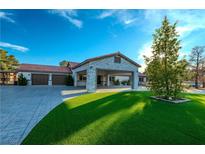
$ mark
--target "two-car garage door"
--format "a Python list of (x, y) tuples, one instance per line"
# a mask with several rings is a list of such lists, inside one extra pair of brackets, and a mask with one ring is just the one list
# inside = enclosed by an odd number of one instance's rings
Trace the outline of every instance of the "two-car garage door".
[(47, 74), (32, 74), (32, 85), (48, 85), (48, 83), (49, 75)]
[[(32, 85), (48, 85), (49, 75), (47, 74), (32, 74)], [(66, 83), (66, 81), (67, 75), (52, 75), (52, 85), (65, 85)]]
[(65, 85), (66, 84), (66, 80), (67, 76), (65, 75), (52, 75), (52, 85)]

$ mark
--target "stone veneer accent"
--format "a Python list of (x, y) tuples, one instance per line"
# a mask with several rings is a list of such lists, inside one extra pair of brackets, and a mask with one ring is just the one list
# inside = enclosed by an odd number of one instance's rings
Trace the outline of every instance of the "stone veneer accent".
[(132, 76), (133, 76), (132, 79), (133, 83), (132, 84), (132, 89), (137, 89), (138, 88), (138, 84), (139, 80), (138, 73), (137, 71), (133, 71)]
[(87, 77), (86, 84), (86, 88), (88, 92), (95, 92), (96, 90), (96, 85), (97, 87), (96, 82), (96, 75), (97, 71), (96, 73), (96, 68), (91, 65), (87, 70)]

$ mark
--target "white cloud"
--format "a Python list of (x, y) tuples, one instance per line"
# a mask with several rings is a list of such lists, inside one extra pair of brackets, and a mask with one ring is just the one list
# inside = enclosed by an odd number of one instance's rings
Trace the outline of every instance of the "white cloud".
[(125, 25), (126, 23), (127, 25), (132, 23), (136, 21), (137, 18), (133, 18), (135, 19), (129, 19), (124, 21)]
[(184, 34), (189, 32), (190, 34), (193, 29), (192, 27), (186, 26), (180, 26), (176, 28), (176, 29), (180, 36), (183, 36)]
[(103, 19), (111, 16), (118, 10), (107, 10), (103, 11), (100, 15), (97, 16), (98, 19)]
[(152, 55), (151, 42), (148, 42), (144, 44), (141, 48), (138, 53), (139, 53), (138, 58), (140, 60), (144, 60), (144, 56), (149, 57), (153, 56)]
[(3, 47), (8, 48), (22, 52), (25, 52), (29, 50), (28, 48), (18, 45), (16, 45), (4, 42), (0, 42), (0, 47)]
[(51, 10), (53, 11), (48, 11), (53, 14), (57, 14), (62, 17), (63, 17), (70, 22), (70, 23), (79, 28), (82, 28), (83, 24), (83, 22), (81, 20), (77, 19), (77, 17), (78, 15), (76, 10)]
[(187, 56), (187, 52), (183, 51), (179, 51), (179, 59), (181, 59)]
[(155, 29), (160, 27), (162, 20), (165, 16), (167, 16), (171, 23), (178, 22), (177, 26), (177, 30), (181, 37), (182, 38), (186, 37), (194, 31), (200, 29), (205, 29), (205, 11), (203, 10), (153, 10), (147, 9), (149, 10), (142, 10), (138, 11), (134, 10), (103, 10), (97, 17), (97, 19), (104, 19), (110, 17), (115, 18), (117, 22), (122, 24), (126, 26), (130, 25), (134, 26), (139, 23), (143, 25), (142, 29), (147, 32), (152, 34)]
[(153, 56), (152, 55), (151, 42), (148, 42), (144, 44), (141, 48), (138, 53), (139, 53), (138, 58), (138, 60), (142, 63), (140, 63), (142, 67), (138, 70), (140, 70), (140, 72), (144, 72), (144, 71), (146, 67), (146, 65), (144, 61), (144, 56), (149, 57)]
[(167, 16), (171, 23), (178, 22), (177, 29), (178, 32), (182, 38), (187, 36), (194, 31), (200, 29), (205, 29), (205, 13), (200, 10), (145, 10), (144, 13), (144, 19), (150, 24), (147, 24), (146, 28), (147, 30), (147, 28), (152, 30), (159, 27), (164, 16)]
[(82, 28), (83, 24), (82, 21), (81, 21), (77, 19), (75, 19), (69, 16), (65, 17), (69, 20), (69, 22), (76, 26), (76, 27), (81, 28)]
[(1, 12), (0, 13), (0, 19), (3, 19), (9, 22), (14, 23), (16, 22), (11, 18), (8, 16), (13, 15), (11, 13)]
[(134, 14), (129, 10), (105, 10), (101, 12), (102, 13), (98, 15), (97, 18), (98, 19), (102, 19), (110, 17), (116, 18), (116, 20), (120, 23), (124, 25), (128, 25), (134, 23), (137, 19), (135, 15), (136, 14)]

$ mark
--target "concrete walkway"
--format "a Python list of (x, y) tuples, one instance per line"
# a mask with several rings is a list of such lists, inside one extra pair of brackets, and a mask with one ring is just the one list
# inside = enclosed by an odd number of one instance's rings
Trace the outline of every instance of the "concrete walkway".
[(196, 94), (205, 94), (205, 90), (199, 89), (187, 89), (186, 92)]
[(18, 86), (1, 86), (0, 89), (0, 131), (0, 144), (20, 144), (22, 141), (36, 124), (50, 111), (64, 100), (86, 93), (86, 90), (78, 88), (63, 86), (34, 86), (28, 86), (24, 87)]
[(103, 92), (101, 93), (106, 92), (121, 92), (136, 91), (148, 91), (148, 89), (147, 88), (143, 86), (139, 86), (137, 90), (134, 90), (130, 87), (132, 86), (129, 86), (125, 87), (108, 87), (110, 88), (104, 87), (98, 87), (96, 91), (98, 93), (99, 93)]

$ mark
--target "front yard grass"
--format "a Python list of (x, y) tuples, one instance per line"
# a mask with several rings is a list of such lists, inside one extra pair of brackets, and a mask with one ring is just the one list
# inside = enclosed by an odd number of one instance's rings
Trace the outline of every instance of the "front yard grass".
[(58, 106), (39, 122), (25, 139), (22, 144), (205, 144), (205, 95), (193, 94), (184, 94), (186, 98), (191, 99), (191, 101), (183, 104), (171, 104), (155, 100), (148, 98), (151, 94), (148, 92), (124, 92), (122, 93), (96, 93), (83, 95), (64, 102)]

